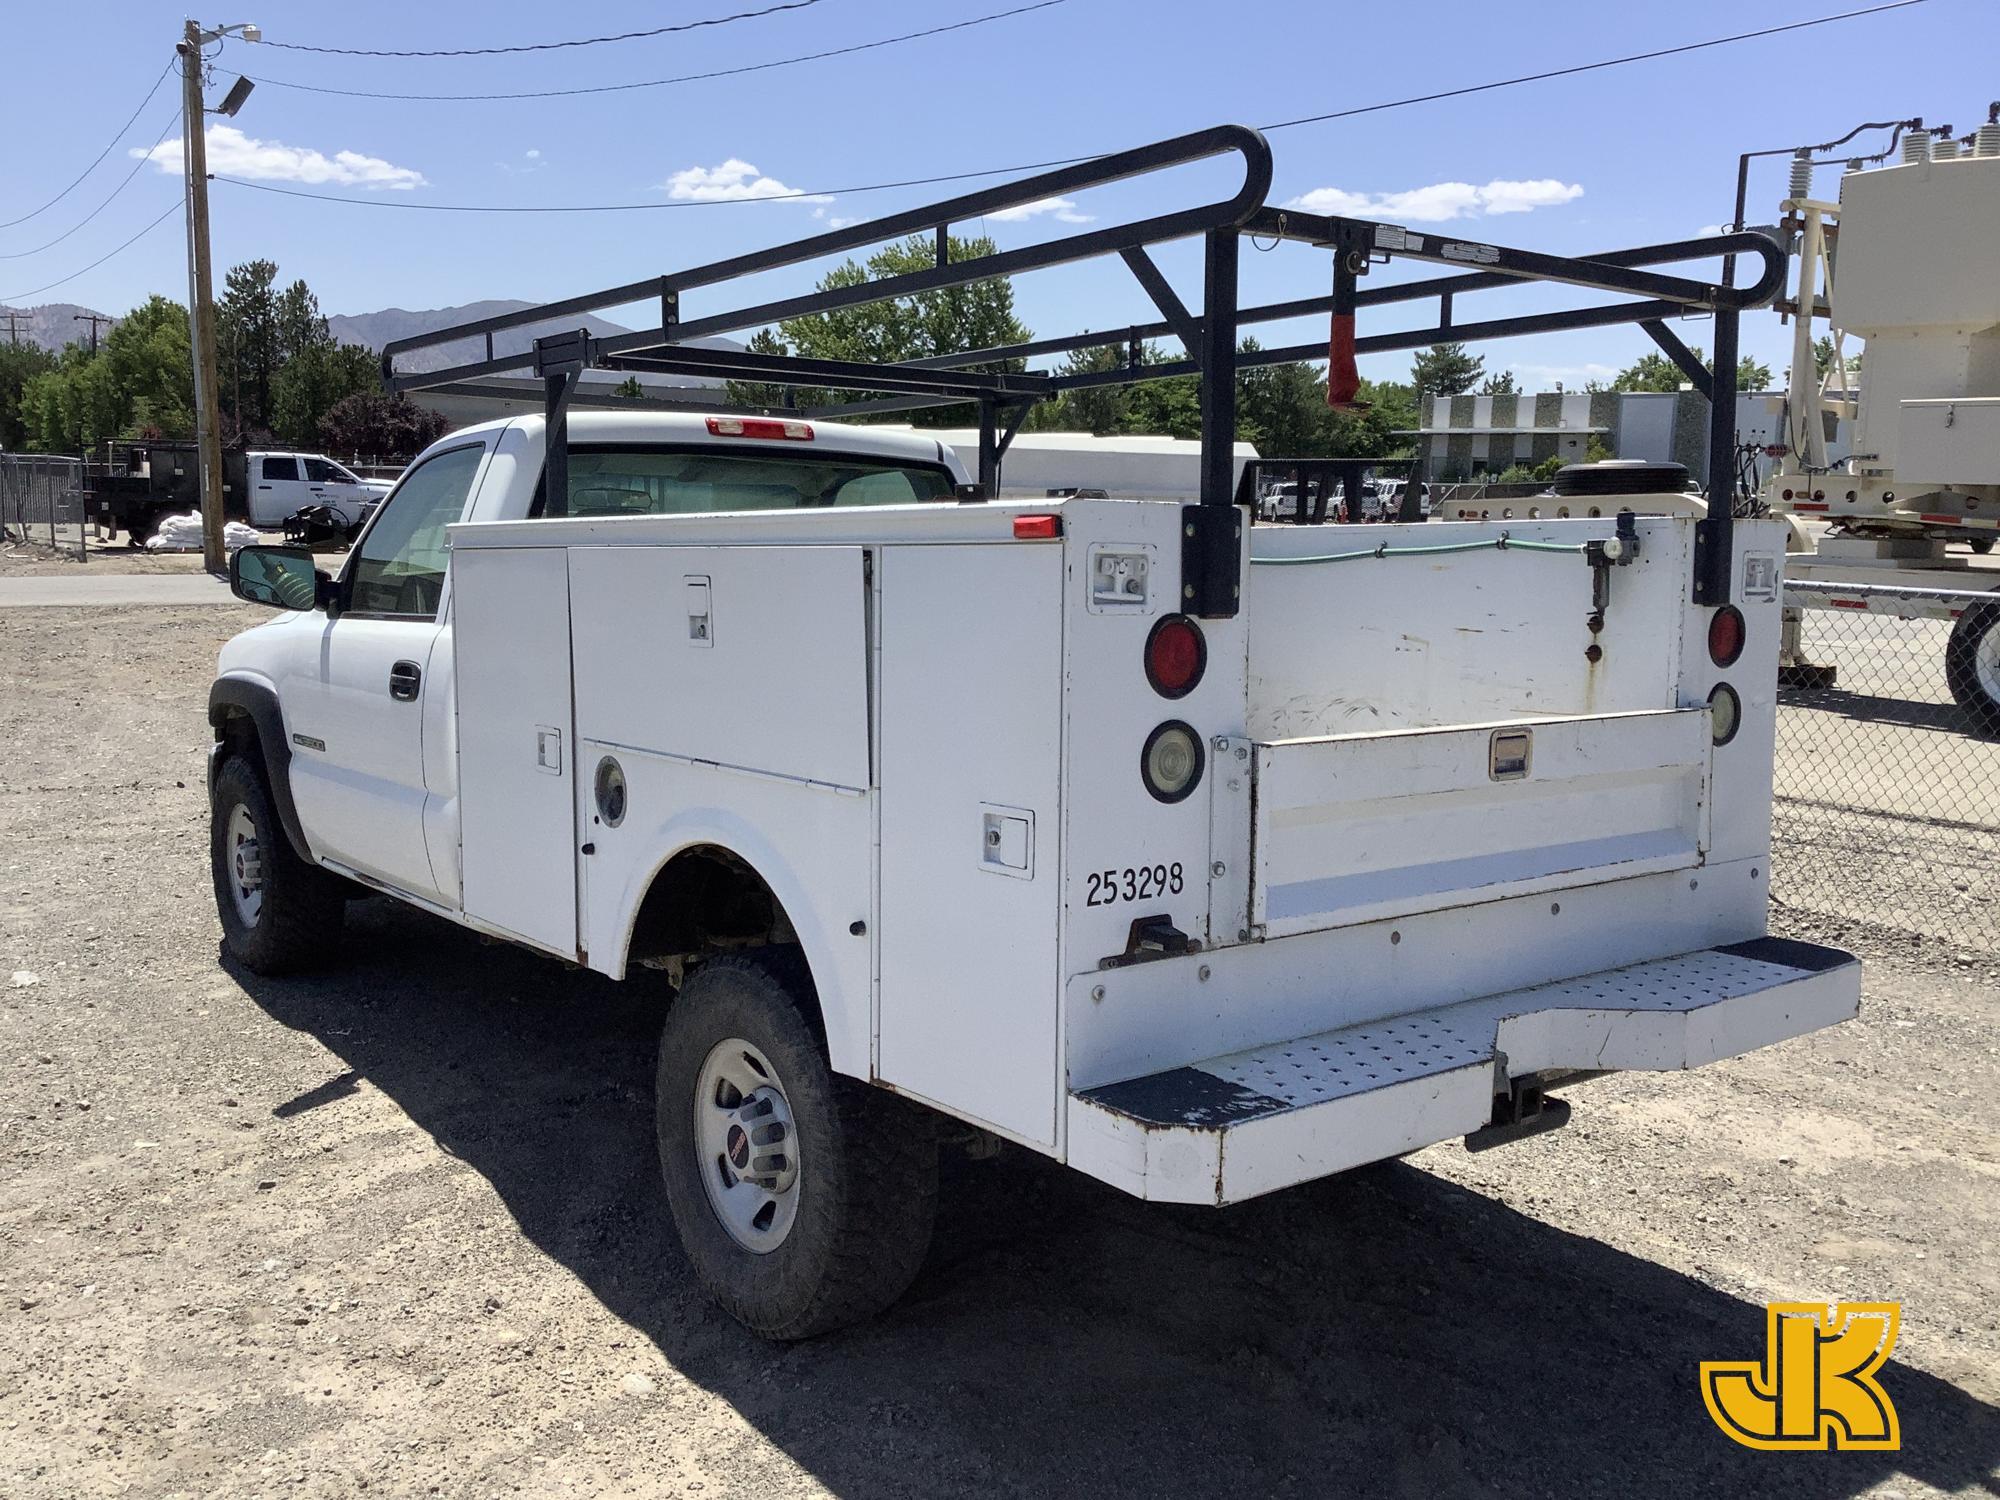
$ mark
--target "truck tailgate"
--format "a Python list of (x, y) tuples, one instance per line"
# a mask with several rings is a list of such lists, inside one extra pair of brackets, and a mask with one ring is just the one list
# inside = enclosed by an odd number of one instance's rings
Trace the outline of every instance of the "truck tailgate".
[(1274, 937), (1697, 865), (1706, 847), (1710, 720), (1705, 707), (1532, 720), (1257, 743), (1254, 770), (1252, 922)]

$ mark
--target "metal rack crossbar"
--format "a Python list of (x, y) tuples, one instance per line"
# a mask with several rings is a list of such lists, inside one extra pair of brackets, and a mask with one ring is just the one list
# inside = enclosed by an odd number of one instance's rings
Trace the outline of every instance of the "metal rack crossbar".
[[(1243, 520), (1232, 484), (1237, 370), (1303, 360), (1328, 361), (1330, 402), (1352, 402), (1359, 354), (1629, 323), (1641, 326), (1711, 402), (1709, 514), (1697, 527), (1692, 595), (1699, 604), (1726, 601), (1732, 550), (1735, 375), (1739, 313), (1768, 303), (1784, 283), (1787, 255), (1772, 237), (1751, 231), (1567, 257), (1267, 205), (1273, 162), (1264, 136), (1243, 126), (1221, 125), (701, 266), (390, 342), (382, 353), (385, 388), (502, 395), (487, 379), (529, 370), (545, 383), (547, 492), (556, 506), (567, 489), (567, 410), (584, 368), (688, 374), (776, 386), (871, 393), (869, 398), (794, 409), (804, 417), (875, 417), (970, 400), (979, 406), (981, 492), (997, 494), (1002, 457), (1032, 405), (1062, 392), (1185, 376), (1200, 376), (1201, 502), (1184, 508), (1183, 596), (1190, 613), (1216, 618), (1235, 614)], [(1161, 315), (1158, 321), (880, 365), (696, 345), (694, 340), (1110, 255), (1121, 259)], [(952, 224), (1213, 158), (1236, 157), (1242, 181), (1228, 196), (1031, 245), (954, 261), (949, 236)], [(750, 303), (692, 319), (681, 316), (680, 294), (922, 233), (935, 237), (934, 264), (920, 271)], [(1239, 305), (1239, 251), (1244, 235), (1332, 251), (1330, 294), (1246, 307)], [(1629, 300), (1470, 322), (1454, 320), (1456, 297), (1523, 282), (1548, 282), (1615, 294)], [(602, 338), (582, 329), (541, 337), (519, 354), (496, 353), (494, 334), (657, 298), (659, 326)], [(1150, 246), (1198, 237), (1203, 241), (1202, 299), (1191, 308), (1149, 255)], [(1324, 314), (1330, 319), (1327, 341), (1246, 351), (1236, 347), (1243, 326)], [(1354, 316), (1362, 308), (1436, 298), (1435, 325), (1357, 337)], [(1127, 351), (1120, 367), (1065, 375), (1023, 370), (1025, 360), (1110, 345)], [(484, 358), (433, 371), (398, 370), (397, 356), (470, 338), (484, 339)], [(1710, 373), (1665, 322), (1691, 313), (1713, 316), (1714, 369)], [(1451, 268), (1452, 274), (1364, 288), (1359, 282), (1375, 267), (1400, 258)], [(1651, 268), (1724, 255), (1724, 279), (1712, 283)], [(1147, 363), (1146, 342), (1170, 337), (1182, 344), (1182, 358)], [(1734, 260), (1759, 256), (1763, 273), (1749, 286), (1733, 285)]]

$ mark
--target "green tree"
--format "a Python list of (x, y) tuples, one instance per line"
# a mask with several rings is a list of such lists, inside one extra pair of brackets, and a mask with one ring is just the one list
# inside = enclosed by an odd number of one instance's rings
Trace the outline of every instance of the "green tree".
[(48, 451), (82, 451), (104, 439), (147, 428), (174, 437), (192, 433), (192, 369), (186, 309), (157, 295), (118, 323), (104, 338), (95, 358), (80, 344), (67, 347), (54, 368), (26, 381), (20, 407), (26, 443)]
[[(1609, 389), (1618, 392), (1672, 392), (1689, 383), (1678, 365), (1662, 353), (1650, 352), (1623, 370), (1611, 381)], [(1740, 358), (1737, 369), (1738, 392), (1768, 390), (1772, 372), (1769, 366), (1747, 355)], [(1704, 367), (1712, 371), (1713, 363), (1699, 346), (1693, 346), (1691, 351)]]
[[(1288, 363), (1242, 369), (1238, 376), (1237, 421), (1239, 439), (1254, 444), (1264, 457), (1318, 456), (1324, 454), (1333, 431), (1335, 415), (1327, 405), (1327, 381), (1317, 366), (1307, 362)], [(1260, 347), (1255, 339), (1244, 339), (1242, 350), (1252, 353)]]
[(10, 344), (0, 344), (0, 449), (17, 450), (27, 441), (28, 433), (22, 410), (24, 391), (30, 380), (55, 369), (59, 362), (57, 356), (34, 344)]
[[(1830, 336), (1823, 335), (1816, 339), (1813, 346), (1816, 378), (1824, 379), (1835, 357), (1835, 342)], [(1860, 371), (1863, 353), (1857, 351), (1845, 355), (1845, 371), (1848, 384), (1852, 386)]]
[(1469, 392), (1484, 376), (1484, 358), (1467, 353), (1465, 343), (1446, 341), (1418, 351), (1412, 360), (1412, 382), (1421, 401), (1436, 396), (1449, 396)]
[(411, 457), (443, 435), (447, 424), (442, 414), (420, 407), (400, 392), (390, 397), (377, 391), (352, 394), (337, 402), (319, 421), (319, 442), (329, 453), (378, 457)]
[[(775, 330), (760, 330), (747, 344), (754, 353), (794, 353), (805, 357), (885, 364), (1026, 341), (1033, 336), (1015, 315), (1011, 283), (1004, 278), (988, 278), (965, 285), (933, 289), (916, 295), (783, 320)], [(819, 290), (830, 291), (933, 268), (936, 248), (930, 236), (917, 235), (873, 253), (864, 266), (849, 259), (820, 278)], [(784, 405), (782, 388), (755, 382), (729, 382), (729, 400), (744, 406)], [(990, 237), (953, 238), (948, 247), (953, 262), (997, 253)], [(966, 407), (920, 410), (910, 418), (920, 425), (950, 426), (966, 420)], [(869, 393), (799, 389), (795, 399), (805, 405), (865, 399)], [(987, 368), (1021, 369), (1019, 361)]]
[(278, 268), (272, 261), (257, 259), (235, 266), (226, 273), (223, 295), (217, 302), (217, 348), (221, 405), (230, 412), (242, 430), (267, 430), (270, 425), (272, 387), (284, 354), (279, 331), (279, 297), (273, 290)]
[(1510, 395), (1519, 394), (1519, 389), (1516, 379), (1511, 369), (1487, 376), (1479, 388), (1479, 393), (1487, 395), (1503, 394)]
[(645, 394), (644, 387), (635, 375), (630, 375), (614, 388), (611, 394), (617, 397), (635, 399), (643, 398)]
[(328, 338), (294, 353), (281, 368), (273, 385), (271, 428), (281, 441), (303, 447), (318, 442), (321, 419), (347, 396), (379, 391), (381, 381), (377, 356), (363, 345), (337, 343)]
[(300, 355), (326, 347), (334, 342), (315, 296), (303, 280), (295, 280), (276, 300), (272, 309), (278, 367)]

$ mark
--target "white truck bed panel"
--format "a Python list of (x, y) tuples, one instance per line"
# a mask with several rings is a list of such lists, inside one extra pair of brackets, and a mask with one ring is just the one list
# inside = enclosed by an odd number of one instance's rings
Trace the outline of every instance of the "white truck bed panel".
[(1852, 1017), (1859, 1006), (1859, 964), (1837, 950), (1769, 938), (1692, 953), (1289, 1040), (1070, 1095), (1069, 1163), (1128, 1191), (1157, 1201), (1230, 1203), (1472, 1132), (1487, 1124), (1494, 1099), (1514, 1079), (1549, 1071), (1666, 1070), (1700, 1066)]
[[(1694, 865), (1706, 843), (1704, 815), (1710, 736), (1708, 712), (1705, 707), (1257, 744), (1252, 921), (1272, 937)], [(1495, 771), (1495, 756), (1519, 754), (1518, 773)]]
[(1059, 807), (1063, 552), (1058, 546), (889, 547), (882, 551), (879, 1079), (1046, 1151), (1056, 1140), (1059, 1088), (1057, 932), (1062, 871)]
[(577, 950), (574, 750), (570, 676), (570, 601), (565, 554), (561, 550), (515, 549), (485, 552), (455, 569), (453, 606), (456, 629), (481, 646), (458, 654), (456, 688), (464, 911), (473, 921), (569, 957)]
[(862, 552), (857, 546), (680, 547), (578, 546), (569, 549), (579, 730), (603, 742), (854, 789), (870, 786), (865, 604)]

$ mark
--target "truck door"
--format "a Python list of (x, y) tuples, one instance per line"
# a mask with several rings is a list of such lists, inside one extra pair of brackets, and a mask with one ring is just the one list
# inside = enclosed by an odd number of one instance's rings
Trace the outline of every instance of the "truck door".
[(435, 454), (408, 472), (353, 551), (341, 583), (344, 607), (324, 625), (315, 649), (283, 687), (294, 797), (309, 840), (317, 853), (402, 891), (435, 900), (448, 883), (434, 875), (426, 847), (423, 733), (425, 698), (433, 690), (431, 657), (440, 635), (447, 561), (445, 528), (463, 517), (488, 450), (477, 440)]
[(314, 503), (304, 482), (298, 456), (290, 454), (256, 454), (250, 462), (256, 471), (253, 477), (248, 514), (252, 524), (268, 530), (309, 503)]
[(359, 500), (363, 492), (353, 475), (325, 458), (311, 455), (298, 455), (303, 466), (306, 486), (310, 498), (306, 503), (328, 506), (341, 516), (343, 523), (350, 526), (360, 518)]

